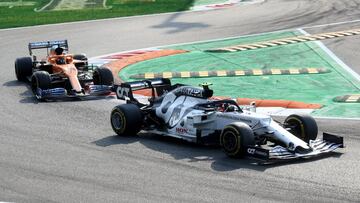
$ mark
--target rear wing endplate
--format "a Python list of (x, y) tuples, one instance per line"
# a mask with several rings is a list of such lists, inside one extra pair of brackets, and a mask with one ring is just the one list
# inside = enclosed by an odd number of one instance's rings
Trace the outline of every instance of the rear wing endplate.
[(144, 89), (152, 89), (153, 95), (154, 96), (156, 91), (158, 96), (162, 95), (163, 94), (165, 90), (169, 89), (171, 87), (171, 83), (169, 79), (163, 78), (157, 78), (159, 79), (154, 79), (139, 81), (129, 82), (123, 83), (119, 85), (114, 85), (114, 87), (118, 99), (134, 101), (138, 101), (134, 98), (133, 93), (133, 91)]

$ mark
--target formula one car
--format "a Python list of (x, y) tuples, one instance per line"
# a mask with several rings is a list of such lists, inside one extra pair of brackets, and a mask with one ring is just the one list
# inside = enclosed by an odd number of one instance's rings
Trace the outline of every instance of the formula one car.
[[(96, 96), (110, 94), (113, 83), (113, 76), (111, 71), (104, 67), (98, 67), (94, 69), (92, 66), (89, 66), (85, 54), (79, 54), (75, 55), (67, 54), (68, 50), (68, 44), (67, 40), (58, 40), (56, 41), (50, 41), (29, 43), (28, 47), (29, 49), (30, 57), (23, 57), (15, 59), (15, 71), (17, 79), (20, 81), (30, 82), (32, 91), (38, 100), (42, 100), (69, 97)], [(47, 48), (47, 54), (46, 58), (38, 60), (36, 56), (33, 53), (34, 49), (44, 49)]]
[[(206, 144), (220, 144), (226, 154), (231, 157), (239, 157), (248, 156), (264, 160), (281, 159), (305, 158), (329, 152), (343, 146), (343, 138), (332, 134), (324, 133), (323, 140), (317, 139), (318, 128), (314, 119), (307, 115), (291, 115), (285, 119), (285, 123), (278, 123), (269, 116), (258, 114), (245, 108), (240, 108), (234, 100), (210, 100), (213, 92), (206, 83), (200, 88), (179, 84), (172, 85), (168, 79), (155, 79), (123, 83), (115, 88), (118, 99), (126, 100), (126, 104), (122, 104), (114, 107), (111, 113), (111, 126), (118, 136), (136, 134), (141, 130), (152, 133), (179, 138), (192, 142)], [(133, 90), (150, 89), (152, 94), (148, 102), (141, 103), (134, 97)]]

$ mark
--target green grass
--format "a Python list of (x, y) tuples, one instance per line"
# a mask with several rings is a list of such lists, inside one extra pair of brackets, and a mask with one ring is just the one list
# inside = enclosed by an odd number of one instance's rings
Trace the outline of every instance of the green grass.
[(130, 75), (147, 72), (188, 71), (221, 70), (258, 69), (264, 69), (277, 68), (281, 69), (294, 68), (319, 67), (325, 68), (332, 71), (330, 73), (309, 75), (277, 75), (230, 77), (186, 78), (176, 78), (172, 79), (172, 83), (182, 83), (196, 86), (201, 83), (206, 82), (213, 83), (214, 95), (245, 98), (275, 99), (292, 100), (310, 103), (315, 103), (325, 105), (322, 109), (317, 110), (312, 114), (319, 116), (359, 118), (360, 112), (360, 104), (338, 103), (333, 101), (333, 97), (351, 94), (360, 94), (360, 82), (348, 73), (317, 45), (312, 42), (292, 44), (239, 52), (223, 53), (211, 53), (201, 51), (208, 49), (240, 44), (244, 44), (295, 36), (300, 33), (294, 32), (279, 32), (268, 34), (230, 39), (217, 41), (167, 47), (169, 49), (180, 49), (192, 51), (187, 53), (157, 58), (136, 63), (125, 68), (118, 74), (123, 81), (132, 81)]
[[(116, 17), (140, 15), (158, 13), (181, 11), (186, 10), (193, 5), (193, 0), (157, 0), (153, 1), (135, 0), (108, 0), (106, 5), (110, 9), (98, 8), (88, 8), (80, 10), (47, 11), (37, 12), (34, 11), (35, 8), (41, 8), (47, 4), (51, 0), (32, 0), (37, 3), (33, 6), (15, 6), (11, 8), (3, 6), (0, 7), (0, 29), (7, 28), (27, 26), (68, 22), (76, 21), (100, 19)], [(5, 2), (6, 0), (2, 0), (0, 2)], [(7, 0), (9, 2), (12, 0)]]

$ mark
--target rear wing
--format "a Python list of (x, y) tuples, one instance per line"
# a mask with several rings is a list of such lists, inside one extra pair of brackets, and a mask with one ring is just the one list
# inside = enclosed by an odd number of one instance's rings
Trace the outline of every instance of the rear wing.
[(116, 92), (117, 98), (123, 100), (130, 100), (130, 101), (138, 103), (138, 101), (134, 98), (133, 93), (133, 91), (145, 89), (151, 89), (152, 91), (152, 97), (155, 97), (155, 95), (160, 96), (171, 88), (171, 83), (169, 79), (163, 78), (159, 78), (157, 79), (152, 79), (139, 81), (129, 82), (123, 83), (119, 85), (114, 85), (114, 88)]
[(48, 51), (48, 49), (56, 45), (61, 47), (64, 48), (64, 51), (68, 51), (68, 41), (66, 40), (53, 40), (55, 41), (50, 41), (36, 42), (32, 42), (28, 44), (29, 52), (31, 56), (32, 54), (32, 50), (35, 49), (40, 49), (47, 48), (47, 53)]

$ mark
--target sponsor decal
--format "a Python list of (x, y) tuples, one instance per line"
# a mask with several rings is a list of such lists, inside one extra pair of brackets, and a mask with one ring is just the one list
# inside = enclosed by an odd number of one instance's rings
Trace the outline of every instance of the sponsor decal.
[(30, 46), (33, 47), (44, 47), (56, 45), (66, 45), (66, 40), (57, 40), (55, 41), (50, 41), (40, 42), (36, 42), (30, 43)]
[(130, 88), (123, 87), (119, 86), (116, 91), (116, 94), (119, 99), (125, 99), (125, 97), (129, 97)]
[(258, 155), (264, 157), (268, 157), (268, 154), (264, 151), (258, 150), (254, 148), (248, 148), (247, 151), (248, 154), (253, 155)]
[(188, 129), (184, 128), (176, 128), (176, 133), (183, 134), (184, 134), (188, 133)]
[(203, 96), (203, 91), (201, 89), (190, 87), (180, 87), (182, 88), (177, 88), (174, 93), (176, 95), (185, 95), (189, 96), (198, 97), (202, 98)]
[(249, 154), (255, 154), (255, 152), (256, 150), (252, 148), (248, 148), (247, 151)]

